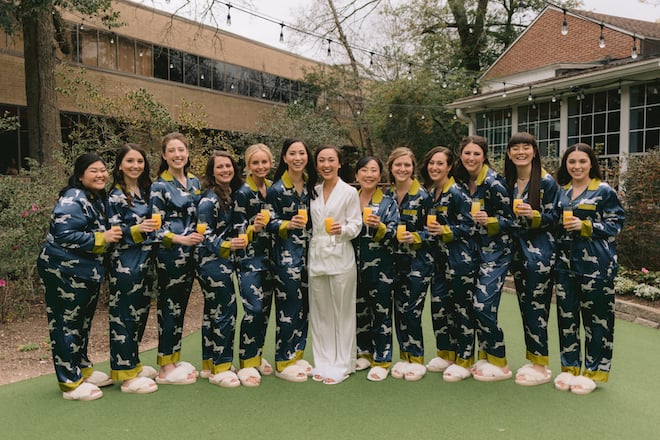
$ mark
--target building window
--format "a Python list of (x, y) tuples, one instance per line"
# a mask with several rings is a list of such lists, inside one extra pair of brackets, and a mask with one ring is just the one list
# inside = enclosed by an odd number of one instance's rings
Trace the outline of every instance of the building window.
[(644, 153), (660, 146), (660, 83), (655, 82), (637, 85), (630, 88), (631, 107), (630, 110), (630, 142), (629, 151), (631, 154), (638, 153)]
[(579, 94), (568, 99), (568, 146), (579, 142), (591, 145), (600, 157), (618, 157), (620, 150), (620, 95), (617, 89), (587, 94)]
[(183, 57), (184, 67), (184, 83), (197, 86), (199, 83), (199, 72), (198, 57), (189, 53), (185, 53)]
[(488, 140), (489, 148), (489, 156), (494, 159), (499, 158), (503, 158), (506, 151), (507, 145), (512, 132), (512, 128), (511, 111), (507, 109), (502, 109), (493, 111), (481, 113), (477, 113), (477, 121), (476, 134), (480, 136), (484, 137)]
[(117, 37), (114, 33), (99, 31), (98, 36), (98, 67), (113, 70), (117, 70)]
[(154, 46), (154, 77), (162, 79), (170, 79), (170, 61), (168, 52), (166, 47)]
[(80, 42), (79, 40), (80, 47), (78, 53), (78, 59), (83, 65), (96, 67), (98, 64), (98, 32), (94, 29), (86, 29), (79, 32)]
[(122, 37), (117, 37), (116, 42), (118, 46), (118, 70), (122, 72), (129, 73), (133, 74), (136, 73), (136, 61), (135, 40), (131, 39), (127, 39)]
[(560, 102), (542, 102), (518, 107), (518, 126), (517, 130), (520, 132), (527, 132), (535, 136), (542, 156), (554, 157), (558, 157), (560, 141), (560, 120), (561, 106)]

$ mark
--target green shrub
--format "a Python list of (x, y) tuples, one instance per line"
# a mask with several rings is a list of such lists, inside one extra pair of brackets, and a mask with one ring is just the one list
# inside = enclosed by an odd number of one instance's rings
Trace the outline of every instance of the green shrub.
[(642, 156), (632, 156), (628, 158), (627, 170), (623, 176), (624, 186), (623, 201), (626, 214), (624, 229), (617, 239), (618, 253), (621, 263), (627, 267), (645, 267), (652, 271), (660, 271), (660, 224), (658, 220), (660, 216), (660, 151), (656, 149)]

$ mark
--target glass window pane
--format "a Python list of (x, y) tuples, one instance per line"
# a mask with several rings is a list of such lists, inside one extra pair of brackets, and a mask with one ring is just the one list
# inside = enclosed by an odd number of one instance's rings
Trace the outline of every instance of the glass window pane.
[(213, 65), (213, 77), (212, 86), (214, 90), (224, 91), (226, 87), (225, 74), (225, 63), (221, 62), (215, 62)]
[(569, 116), (573, 116), (579, 114), (579, 105), (580, 101), (579, 101), (574, 97), (570, 97), (568, 100), (568, 112)]
[(632, 109), (630, 112), (630, 130), (640, 129), (644, 129), (644, 108), (639, 108), (637, 109)]
[(612, 134), (607, 136), (607, 143), (606, 154), (611, 155), (618, 155), (620, 151), (620, 138), (619, 134)]
[(136, 74), (144, 76), (150, 76), (154, 75), (152, 66), (153, 58), (151, 46), (149, 45), (138, 42), (136, 46), (137, 51), (137, 55)]
[(579, 132), (579, 120), (577, 117), (573, 117), (568, 119), (568, 132), (569, 136), (576, 136)]
[(657, 149), (660, 144), (660, 130), (655, 129), (653, 130), (648, 130), (646, 133), (646, 137), (644, 145), (645, 151), (646, 153), (653, 149)]
[(606, 129), (606, 114), (604, 113), (598, 113), (600, 114), (595, 114), (593, 117), (593, 127), (594, 133), (605, 133)]
[(630, 90), (630, 95), (631, 107), (641, 106), (644, 105), (644, 100), (645, 96), (644, 91), (644, 85), (637, 85), (635, 86), (631, 86), (629, 90)]
[(599, 92), (594, 94), (594, 112), (605, 112), (607, 109), (607, 93), (605, 92)]
[(660, 127), (660, 106), (654, 106), (650, 107), (647, 107), (646, 112), (646, 127), (647, 129), (651, 128)]
[(80, 32), (81, 44), (80, 43), (81, 56), (81, 60), (82, 64), (90, 66), (97, 66), (98, 60), (97, 30), (90, 30), (84, 29), (86, 30)]
[(647, 105), (657, 104), (660, 103), (660, 85), (657, 81), (653, 83), (647, 84)]
[(554, 102), (550, 102), (550, 118), (555, 119), (559, 119), (561, 114), (561, 103), (558, 101)]
[(643, 131), (631, 131), (629, 138), (629, 153), (638, 153), (643, 151), (644, 135)]
[(593, 133), (592, 128), (592, 115), (585, 115), (580, 118), (580, 134), (585, 135)]
[(98, 66), (104, 68), (115, 70), (117, 69), (117, 37), (114, 33), (104, 32), (99, 32), (98, 47)]
[(118, 50), (119, 54), (118, 63), (118, 70), (122, 72), (131, 73), (131, 74), (135, 73), (135, 44), (134, 40), (121, 37), (117, 37), (118, 43)]
[(184, 53), (183, 57), (184, 69), (184, 83), (191, 85), (198, 85), (199, 79), (198, 59), (196, 55), (193, 55), (188, 53)]
[(213, 61), (203, 57), (199, 57), (199, 84), (201, 87), (210, 88), (212, 87), (213, 71)]
[(153, 46), (153, 53), (154, 77), (164, 79), (169, 79), (169, 60), (168, 53), (168, 49), (160, 46)]
[(611, 112), (607, 114), (607, 131), (610, 132), (618, 132), (620, 129), (620, 112)]
[(585, 97), (580, 101), (581, 103), (581, 110), (583, 114), (590, 113), (592, 113), (594, 107), (593, 102), (594, 98), (593, 94), (585, 94)]
[(618, 87), (615, 89), (609, 90), (607, 94), (608, 100), (608, 110), (611, 111), (616, 110), (620, 110), (621, 106), (621, 95), (620, 95)]
[(170, 60), (169, 69), (169, 77), (170, 81), (183, 82), (183, 52), (178, 50), (173, 49), (169, 49), (169, 62)]

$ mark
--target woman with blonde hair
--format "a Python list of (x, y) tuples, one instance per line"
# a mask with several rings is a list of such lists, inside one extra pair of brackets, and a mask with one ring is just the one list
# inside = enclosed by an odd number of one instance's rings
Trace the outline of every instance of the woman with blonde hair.
[(270, 262), (271, 238), (265, 228), (269, 221), (272, 209), (267, 201), (267, 193), (272, 184), (268, 178), (273, 162), (273, 157), (268, 145), (260, 143), (247, 147), (244, 155), (247, 174), (245, 181), (233, 194), (233, 215), (232, 222), (234, 227), (246, 231), (248, 242), (247, 249), (237, 255), (236, 270), (244, 313), (240, 327), (240, 368), (238, 376), (244, 386), (256, 386), (260, 384), (261, 375), (270, 375), (273, 371), (272, 367), (262, 356), (265, 337), (272, 303), (273, 289), (273, 281)]
[(425, 227), (427, 214), (430, 207), (431, 200), (427, 192), (416, 178), (416, 160), (413, 152), (408, 147), (400, 147), (391, 152), (387, 162), (391, 186), (386, 193), (397, 201), (400, 218), (396, 237), (399, 244), (395, 252), (394, 294), (395, 304), (395, 325), (402, 361), (395, 364), (392, 368), (391, 374), (393, 378), (403, 378), (409, 381), (419, 380), (425, 375), (423, 334), (421, 318), (427, 291), (432, 277), (434, 260), (429, 244), (429, 232)]

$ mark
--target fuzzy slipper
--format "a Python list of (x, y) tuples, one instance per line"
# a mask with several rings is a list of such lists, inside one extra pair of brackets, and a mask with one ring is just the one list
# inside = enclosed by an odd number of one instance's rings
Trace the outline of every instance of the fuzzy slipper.
[(589, 394), (594, 391), (597, 387), (596, 382), (589, 378), (581, 375), (579, 376), (575, 376), (570, 386), (571, 393), (579, 395), (584, 395)]
[(475, 371), (479, 370), (483, 365), (489, 363), (484, 359), (482, 359), (475, 362), (470, 369), (473, 375), (474, 375)]
[(485, 362), (477, 369), (473, 369), (473, 378), (478, 381), (485, 382), (490, 382), (506, 380), (510, 379), (512, 376), (512, 371), (504, 372), (501, 368), (487, 362)]
[(346, 373), (346, 369), (338, 367), (328, 367), (324, 369), (324, 373), (323, 384), (329, 385), (333, 385), (341, 383), (350, 376)]
[(311, 377), (313, 381), (318, 382), (323, 382), (324, 379), (326, 375), (326, 371), (327, 367), (315, 367), (312, 371), (312, 375)]
[(264, 358), (261, 359), (261, 364), (257, 367), (255, 367), (262, 376), (265, 375), (271, 375), (274, 371), (271, 364)]
[(275, 376), (284, 380), (291, 382), (305, 382), (308, 376), (305, 370), (297, 365), (293, 364), (295, 365), (290, 365), (285, 368), (281, 372), (275, 371)]
[(389, 369), (379, 366), (373, 366), (369, 371), (367, 375), (367, 379), (371, 381), (377, 382), (384, 381), (387, 377), (389, 373)]
[(195, 383), (197, 378), (196, 377), (192, 378), (189, 377), (190, 374), (196, 371), (194, 368), (190, 369), (190, 364), (186, 365), (182, 363), (178, 363), (176, 368), (170, 371), (166, 376), (162, 377), (160, 375), (156, 377), (155, 382), (160, 385), (166, 384), (177, 385), (182, 385)]
[(569, 391), (572, 384), (576, 376), (573, 375), (567, 372), (561, 372), (554, 380), (554, 384), (555, 388), (561, 391)]
[(411, 363), (408, 368), (404, 376), (406, 381), (418, 381), (422, 379), (426, 373), (427, 369), (424, 365), (415, 363)]
[(411, 364), (407, 362), (403, 361), (402, 361), (395, 363), (391, 370), (391, 374), (392, 378), (398, 379), (402, 379), (405, 375), (409, 368)]
[(158, 386), (155, 381), (147, 377), (141, 377), (139, 376), (135, 378), (124, 382), (121, 386), (121, 392), (125, 393), (134, 394), (143, 394), (152, 393), (158, 390)]
[(98, 371), (93, 371), (90, 376), (85, 379), (84, 382), (94, 385), (98, 387), (104, 387), (108, 386), (113, 385), (113, 381), (111, 377), (105, 373)]
[(464, 367), (460, 366), (456, 364), (452, 364), (445, 369), (443, 373), (443, 380), (446, 382), (458, 382), (465, 379), (469, 378), (472, 374), (470, 370)]
[(534, 386), (544, 384), (550, 382), (552, 375), (552, 371), (546, 368), (544, 373), (540, 372), (533, 368), (531, 364), (527, 364), (519, 369), (516, 374), (515, 383), (522, 386)]
[(151, 379), (155, 379), (158, 375), (158, 371), (152, 367), (150, 366), (142, 366), (142, 368), (139, 374), (138, 373), (138, 377), (145, 377)]
[(233, 388), (241, 386), (241, 382), (235, 373), (231, 371), (224, 371), (216, 374), (211, 374), (209, 377), (209, 383), (216, 385), (226, 388)]
[(308, 377), (312, 375), (313, 366), (307, 361), (302, 359), (295, 362), (295, 365), (302, 369)]
[(366, 369), (370, 367), (372, 365), (371, 364), (370, 360), (364, 357), (360, 357), (356, 359), (355, 367), (356, 371), (361, 371)]
[(431, 372), (442, 372), (446, 370), (453, 363), (440, 357), (434, 357), (426, 366), (427, 370)]
[(261, 381), (261, 377), (257, 368), (251, 367), (243, 368), (238, 371), (237, 376), (240, 381), (240, 384), (246, 387), (256, 387), (260, 385)]
[(88, 382), (83, 382), (75, 389), (71, 391), (67, 392), (63, 392), (63, 398), (67, 400), (88, 401), (95, 400), (103, 397), (103, 393), (99, 387)]

